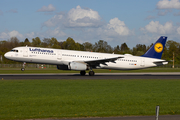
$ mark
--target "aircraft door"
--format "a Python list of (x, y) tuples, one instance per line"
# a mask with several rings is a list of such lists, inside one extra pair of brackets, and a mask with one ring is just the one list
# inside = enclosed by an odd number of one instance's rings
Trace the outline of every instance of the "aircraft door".
[(61, 51), (58, 50), (57, 53), (57, 60), (60, 61), (62, 60), (62, 55)]
[(145, 59), (143, 57), (141, 60), (141, 66), (144, 67), (145, 65)]
[(28, 48), (26, 47), (24, 48), (23, 49), (23, 57), (28, 57)]
[(101, 55), (98, 56), (99, 59), (103, 59), (103, 56)]

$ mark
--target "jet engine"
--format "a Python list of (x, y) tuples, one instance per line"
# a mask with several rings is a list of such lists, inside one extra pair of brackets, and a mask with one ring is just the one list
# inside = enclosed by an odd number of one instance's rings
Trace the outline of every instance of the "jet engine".
[(72, 62), (70, 64), (69, 62), (69, 67), (72, 71), (73, 70), (83, 71), (88, 69), (87, 64), (84, 63)]
[(88, 70), (88, 68), (87, 64), (83, 63), (75, 62), (70, 62), (69, 65), (57, 65), (57, 69), (62, 70), (72, 70), (83, 71)]

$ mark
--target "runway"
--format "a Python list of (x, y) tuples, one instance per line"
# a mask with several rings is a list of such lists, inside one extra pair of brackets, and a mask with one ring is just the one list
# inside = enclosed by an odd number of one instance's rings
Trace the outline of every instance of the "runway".
[[(78, 119), (79, 118), (69, 119), (55, 119), (58, 120), (155, 120), (155, 116), (130, 116), (128, 117), (111, 117), (97, 118), (80, 118)], [(180, 119), (180, 115), (163, 115), (158, 117), (159, 119), (160, 120), (179, 120)], [(49, 120), (51, 120), (50, 118)], [(53, 120), (55, 120), (54, 118)]]
[(79, 79), (86, 80), (90, 80), (95, 79), (99, 80), (118, 79), (118, 80), (125, 79), (164, 79), (180, 79), (180, 72), (176, 72), (172, 73), (97, 73), (93, 76), (89, 76), (88, 74), (84, 76), (79, 75), (81, 74), (73, 73), (68, 73), (50, 74), (17, 74), (0, 74), (0, 79), (7, 80), (28, 80), (43, 79), (51, 79), (68, 80), (68, 79), (75, 80)]

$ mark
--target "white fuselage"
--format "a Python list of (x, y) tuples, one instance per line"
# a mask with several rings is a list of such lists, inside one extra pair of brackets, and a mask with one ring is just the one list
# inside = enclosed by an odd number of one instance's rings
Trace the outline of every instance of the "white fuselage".
[[(95, 52), (88, 52), (71, 50), (55, 49), (46, 48), (32, 47), (17, 47), (13, 49), (15, 50), (13, 51), (7, 52), (5, 55), (5, 57), (11, 60), (19, 61), (23, 62), (36, 63), (44, 64), (63, 65), (67, 65), (71, 62), (79, 62), (94, 61), (103, 59), (104, 60), (110, 58), (119, 57), (121, 58), (119, 58), (113, 62), (107, 62), (104, 64), (98, 64), (100, 65), (95, 67), (97, 68), (106, 69), (128, 70), (133, 69), (141, 69), (145, 68), (158, 66), (159, 65), (154, 63), (157, 62), (161, 62), (165, 60), (160, 59), (150, 58), (146, 57), (134, 56), (127, 54), (123, 55), (117, 54), (99, 53)], [(166, 64), (168, 63), (164, 63), (162, 64)]]

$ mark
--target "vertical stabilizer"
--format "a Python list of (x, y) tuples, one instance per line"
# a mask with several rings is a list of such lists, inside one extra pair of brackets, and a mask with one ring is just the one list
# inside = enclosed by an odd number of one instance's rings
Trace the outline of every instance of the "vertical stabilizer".
[(165, 45), (167, 38), (168, 37), (162, 36), (153, 44), (153, 46), (143, 55), (141, 56), (143, 57), (147, 57), (161, 59), (162, 54), (164, 50)]

